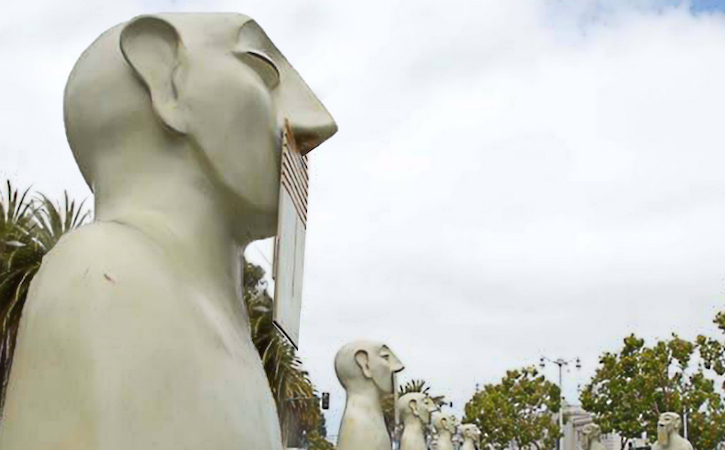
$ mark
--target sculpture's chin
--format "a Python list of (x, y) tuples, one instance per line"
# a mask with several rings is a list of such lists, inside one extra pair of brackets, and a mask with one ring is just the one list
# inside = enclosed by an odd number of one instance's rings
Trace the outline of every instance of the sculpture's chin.
[(666, 430), (662, 431), (658, 431), (658, 444), (661, 446), (666, 447), (669, 443), (669, 438), (668, 434)]
[(388, 388), (384, 386), (380, 386), (380, 385), (376, 383), (376, 385), (378, 389), (378, 391), (381, 397), (393, 394), (393, 392), (394, 392), (392, 388)]

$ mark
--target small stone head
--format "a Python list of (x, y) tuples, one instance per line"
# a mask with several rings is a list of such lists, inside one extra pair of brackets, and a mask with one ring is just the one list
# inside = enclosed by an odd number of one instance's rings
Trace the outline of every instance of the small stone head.
[(597, 441), (600, 437), (601, 433), (601, 429), (597, 424), (591, 423), (584, 426), (582, 430), (583, 444), (584, 449), (588, 449), (592, 442)]
[(464, 439), (469, 439), (473, 441), (477, 443), (480, 437), (481, 433), (480, 429), (474, 424), (465, 424), (460, 426), (460, 432)]
[(393, 378), (395, 373), (402, 371), (405, 367), (388, 346), (377, 342), (367, 341), (356, 341), (343, 346), (338, 352), (335, 359), (335, 368), (338, 379), (344, 388), (349, 392), (358, 392), (369, 391), (374, 387), (380, 397), (393, 393), (395, 388)]
[(430, 425), (432, 414), (439, 409), (435, 403), (427, 394), (418, 392), (412, 392), (404, 395), (399, 398), (396, 407), (403, 423), (407, 423), (411, 419), (416, 418), (421, 421), (424, 425)]
[(439, 434), (443, 431), (447, 431), (452, 435), (455, 435), (458, 424), (456, 416), (452, 414), (448, 414), (437, 411), (432, 414), (432, 422), (434, 427)]
[(680, 417), (677, 413), (671, 412), (665, 412), (660, 415), (657, 428), (658, 434), (658, 443), (662, 446), (668, 446), (673, 434), (678, 434), (680, 429), (681, 421)]

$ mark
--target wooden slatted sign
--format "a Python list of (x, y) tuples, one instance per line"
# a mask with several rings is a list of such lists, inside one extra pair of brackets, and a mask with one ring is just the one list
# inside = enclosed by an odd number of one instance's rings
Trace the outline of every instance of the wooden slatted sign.
[(281, 164), (278, 227), (278, 231), (275, 243), (275, 257), (273, 275), (275, 282), (274, 309), (273, 319), (274, 323), (297, 349), (299, 340), (306, 228), (307, 222), (308, 174), (307, 157), (301, 154), (296, 145), (290, 128), (287, 123), (284, 131)]

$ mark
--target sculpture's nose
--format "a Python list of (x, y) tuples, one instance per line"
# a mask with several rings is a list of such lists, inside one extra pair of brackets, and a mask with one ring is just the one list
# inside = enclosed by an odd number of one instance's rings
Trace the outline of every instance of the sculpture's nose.
[(405, 367), (402, 363), (395, 355), (391, 355), (391, 360), (390, 364), (391, 370), (393, 373), (397, 373), (402, 371)]
[(279, 85), (274, 89), (273, 96), (278, 109), (289, 123), (295, 138), (297, 146), (301, 153), (305, 154), (320, 145), (337, 131), (337, 126), (333, 118), (318, 98), (267, 36), (258, 24), (252, 20), (248, 20), (240, 29), (238, 39), (240, 43), (240, 48), (266, 55), (277, 68), (279, 75)]
[(305, 154), (317, 147), (337, 132), (338, 128), (334, 121), (323, 121), (316, 123), (310, 121), (306, 122), (298, 119), (290, 124), (294, 135), (295, 141), (301, 153)]

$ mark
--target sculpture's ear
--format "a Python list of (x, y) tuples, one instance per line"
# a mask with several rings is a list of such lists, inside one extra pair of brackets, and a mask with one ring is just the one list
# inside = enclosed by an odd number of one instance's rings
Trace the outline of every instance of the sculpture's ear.
[(363, 374), (367, 378), (372, 378), (371, 371), (369, 365), (369, 356), (367, 350), (358, 350), (355, 354), (355, 359), (357, 363), (361, 369)]
[(441, 417), (441, 419), (440, 420), (443, 427), (446, 428), (448, 427), (448, 419), (445, 417)]
[(414, 416), (419, 417), (419, 414), (417, 406), (417, 401), (413, 399), (414, 400), (410, 400), (409, 405), (410, 408)]
[(178, 107), (176, 86), (174, 80), (175, 73), (181, 64), (181, 53), (183, 46), (179, 33), (171, 24), (160, 18), (152, 16), (141, 16), (130, 21), (123, 29), (120, 36), (120, 48), (125, 59), (150, 93), (153, 110), (166, 126), (179, 133), (185, 134), (187, 130), (185, 120)]

